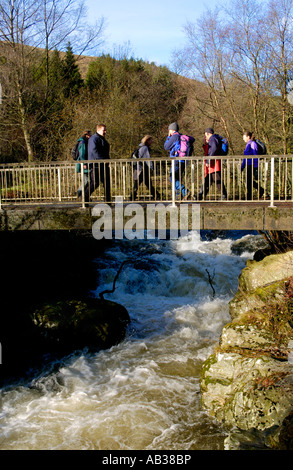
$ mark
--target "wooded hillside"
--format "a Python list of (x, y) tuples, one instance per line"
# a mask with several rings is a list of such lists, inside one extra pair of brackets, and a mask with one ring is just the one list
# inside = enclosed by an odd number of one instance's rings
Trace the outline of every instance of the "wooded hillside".
[[(24, 34), (13, 36), (8, 19), (5, 29), (0, 21), (0, 46), (0, 79), (2, 94), (0, 108), (0, 162), (66, 160), (71, 158), (71, 149), (84, 130), (95, 131), (97, 123), (107, 124), (107, 138), (111, 145), (111, 158), (128, 158), (146, 133), (153, 135), (153, 156), (168, 156), (163, 147), (170, 122), (178, 121), (181, 131), (195, 137), (195, 155), (203, 155), (202, 146), (205, 128), (212, 126), (216, 132), (227, 137), (230, 145), (230, 155), (243, 155), (243, 132), (249, 130), (265, 142), (269, 153), (286, 154), (293, 152), (292, 118), (293, 108), (293, 90), (293, 53), (292, 28), (293, 0), (273, 0), (257, 5), (251, 0), (231, 0), (225, 11), (206, 13), (211, 20), (207, 23), (203, 18), (196, 23), (188, 23), (185, 27), (187, 42), (186, 48), (176, 53), (173, 59), (174, 70), (126, 57), (119, 60), (108, 55), (96, 56), (75, 55), (69, 42), (65, 53), (50, 46), (43, 48), (36, 47), (37, 30), (33, 27), (29, 41)], [(26, 0), (26, 4), (31, 7), (32, 1)]]

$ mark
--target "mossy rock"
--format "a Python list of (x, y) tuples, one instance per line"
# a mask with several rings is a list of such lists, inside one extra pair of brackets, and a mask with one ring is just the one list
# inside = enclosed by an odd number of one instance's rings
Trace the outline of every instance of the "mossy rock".
[(130, 321), (127, 310), (120, 304), (106, 300), (96, 299), (87, 299), (86, 301), (76, 300), (67, 300), (41, 306), (33, 312), (32, 317), (33, 322), (38, 333), (43, 339), (48, 348), (60, 351), (69, 351), (86, 347), (103, 349), (111, 347), (121, 341), (125, 337), (126, 328)]
[(240, 429), (247, 430), (252, 428), (262, 430), (281, 425), (286, 416), (293, 411), (293, 390), (292, 385), (293, 373), (291, 365), (284, 361), (280, 362), (266, 356), (246, 358), (239, 354), (221, 352), (211, 361), (205, 365), (201, 382), (202, 400), (203, 406), (207, 408), (211, 416), (215, 417), (218, 421), (223, 422), (230, 426), (236, 426)]
[(286, 280), (282, 280), (263, 287), (256, 288), (255, 291), (250, 293), (239, 290), (234, 297), (229, 303), (229, 312), (232, 320), (238, 319), (247, 314), (252, 315), (253, 319), (253, 312), (257, 316), (259, 312), (263, 312), (267, 310), (268, 305), (272, 305), (272, 299), (275, 304), (284, 302), (284, 300), (286, 293)]
[(221, 350), (235, 350), (240, 349), (261, 351), (264, 349), (268, 349), (273, 347), (277, 347), (275, 338), (273, 334), (266, 326), (264, 321), (264, 328), (259, 328), (259, 325), (255, 325), (244, 321), (242, 322), (234, 321), (224, 327), (221, 335), (220, 342)]
[(293, 251), (269, 256), (258, 262), (256, 261), (247, 261), (247, 267), (243, 269), (239, 278), (239, 290), (245, 293), (252, 293), (257, 289), (289, 278), (293, 276)]
[[(224, 327), (215, 354), (211, 355), (203, 365), (201, 380), (202, 404), (210, 414), (219, 421), (247, 432), (247, 442), (239, 444), (233, 442), (233, 435), (227, 445), (235, 448), (239, 445), (249, 445), (251, 431), (259, 432), (269, 448), (291, 448), (292, 419), (283, 427), (284, 420), (293, 413), (293, 373), (291, 353), (293, 338), (293, 300), (293, 251), (273, 255), (258, 262), (248, 261), (247, 266), (240, 275), (238, 292), (228, 305), (232, 321)], [(285, 434), (290, 431), (290, 438)]]

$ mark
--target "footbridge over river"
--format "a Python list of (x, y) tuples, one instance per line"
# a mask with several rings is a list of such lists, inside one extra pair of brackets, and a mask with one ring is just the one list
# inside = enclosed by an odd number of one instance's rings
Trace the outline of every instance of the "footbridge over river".
[[(73, 162), (42, 162), (0, 165), (0, 231), (37, 230), (92, 230), (97, 238), (121, 238), (127, 234), (136, 239), (139, 231), (144, 230), (152, 237), (157, 230), (171, 230), (174, 235), (191, 229), (218, 230), (293, 230), (292, 212), (293, 206), (292, 184), (293, 176), (292, 155), (274, 156), (259, 156), (257, 169), (253, 170), (247, 165), (242, 169), (243, 156), (217, 157), (221, 162), (221, 172), (208, 173), (214, 162), (200, 157), (189, 157), (183, 160), (155, 158), (145, 160), (125, 159)], [(91, 185), (93, 190), (88, 201), (86, 190)]]

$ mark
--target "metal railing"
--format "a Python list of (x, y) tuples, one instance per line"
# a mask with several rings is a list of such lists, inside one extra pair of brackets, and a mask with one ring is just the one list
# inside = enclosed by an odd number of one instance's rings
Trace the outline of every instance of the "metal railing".
[[(0, 164), (0, 208), (5, 205), (75, 204), (85, 207), (88, 200), (87, 188), (95, 189), (90, 195), (90, 200), (95, 203), (103, 202), (112, 203), (118, 195), (126, 201), (149, 202), (168, 202), (174, 204), (183, 200), (209, 202), (255, 202), (268, 200), (272, 207), (276, 201), (293, 201), (292, 188), (293, 172), (292, 155), (287, 156), (265, 156), (252, 159), (252, 163), (258, 161), (258, 169), (253, 171), (248, 165), (241, 171), (244, 156), (228, 157), (217, 157), (218, 169), (213, 173), (208, 173), (210, 167), (215, 164), (215, 160), (208, 160), (204, 157), (188, 157), (183, 160), (170, 158), (102, 160), (86, 162), (64, 162), (9, 164)], [(77, 196), (78, 188), (81, 196)], [(76, 172), (79, 165), (80, 172)]]

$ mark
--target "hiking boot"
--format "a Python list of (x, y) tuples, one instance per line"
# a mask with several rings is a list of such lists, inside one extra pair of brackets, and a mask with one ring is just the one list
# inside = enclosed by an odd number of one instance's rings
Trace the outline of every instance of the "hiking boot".
[(190, 191), (188, 190), (186, 190), (186, 194), (185, 195), (182, 199), (182, 201), (188, 200), (190, 197)]

